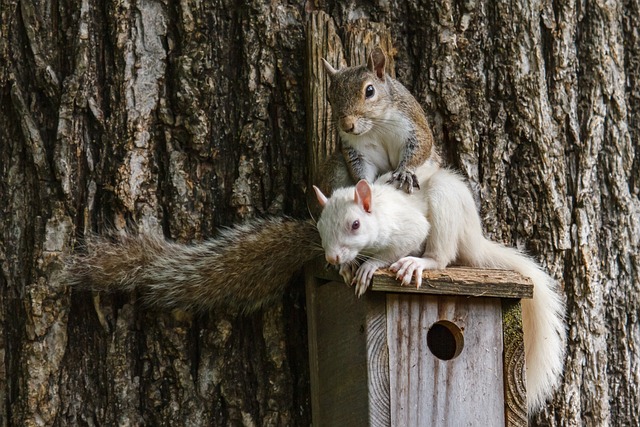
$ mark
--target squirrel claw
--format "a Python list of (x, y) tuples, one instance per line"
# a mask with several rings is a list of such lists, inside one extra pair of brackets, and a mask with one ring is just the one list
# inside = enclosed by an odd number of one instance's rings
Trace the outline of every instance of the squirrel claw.
[(408, 193), (412, 193), (414, 188), (420, 189), (419, 182), (417, 176), (412, 172), (408, 170), (403, 170), (394, 172), (391, 177), (388, 181), (388, 183), (395, 183), (397, 188), (403, 189)]
[(346, 263), (348, 264), (340, 264), (339, 269), (339, 273), (342, 278), (347, 285), (352, 286), (356, 283), (356, 279), (354, 273), (355, 266), (350, 263)]

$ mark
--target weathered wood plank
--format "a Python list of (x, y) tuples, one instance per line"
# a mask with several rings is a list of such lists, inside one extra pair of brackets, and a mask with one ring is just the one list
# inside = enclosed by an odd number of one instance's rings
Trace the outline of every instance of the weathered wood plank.
[(366, 328), (365, 328), (367, 348), (367, 353), (369, 408), (369, 426), (374, 427), (386, 427), (391, 425), (390, 410), (389, 356), (387, 333), (387, 321), (384, 300), (378, 299), (377, 311), (366, 313)]
[(312, 393), (312, 415), (313, 425), (344, 425), (363, 426), (367, 425), (368, 404), (366, 350), (365, 336), (361, 331), (361, 324), (363, 305), (354, 304), (354, 300), (344, 293), (344, 287), (331, 283), (323, 283), (312, 280), (308, 281), (306, 289), (308, 301), (315, 305), (308, 305), (308, 318), (310, 365), (310, 378)]
[[(499, 299), (486, 298), (440, 297), (420, 295), (387, 294), (387, 321), (391, 399), (391, 426), (454, 426), (469, 425), (470, 420), (477, 426), (504, 426), (504, 398), (503, 394), (501, 304)], [(429, 350), (427, 342), (428, 330), (437, 322), (444, 319), (451, 322), (462, 330), (464, 337), (464, 345), (459, 355), (451, 360), (441, 360)]]
[[(388, 270), (382, 269), (375, 273), (371, 289), (372, 291), (402, 293), (472, 296), (477, 297), (494, 297), (520, 299), (533, 297), (533, 285), (530, 279), (513, 271), (475, 268), (469, 267), (449, 267), (443, 270), (431, 270), (423, 272), (423, 286), (417, 290), (414, 286), (400, 286), (400, 282), (395, 279), (395, 275)], [(336, 269), (332, 267), (327, 268), (326, 263), (321, 257), (309, 264), (316, 276), (325, 280), (342, 281)]]
[[(390, 426), (389, 402), (388, 358), (384, 294), (370, 295), (359, 301), (355, 296), (353, 290), (341, 284), (343, 279), (334, 271), (327, 271), (322, 260), (307, 266), (307, 304), (309, 324), (313, 425)], [(346, 45), (344, 50), (333, 21), (325, 12), (311, 12), (307, 25), (307, 116), (310, 181), (329, 193), (335, 188), (352, 184), (341, 156), (332, 156), (337, 150), (337, 135), (331, 123), (331, 111), (326, 95), (328, 80), (321, 59), (325, 58), (338, 69), (349, 64), (364, 63), (368, 52), (378, 45), (391, 49), (390, 31), (385, 25), (364, 20), (352, 21), (344, 30)], [(312, 197), (308, 204), (313, 213), (319, 212)], [(322, 279), (339, 282), (321, 284)], [(334, 324), (339, 317), (340, 324)]]
[[(373, 22), (365, 19), (350, 20), (343, 29), (344, 47), (333, 19), (324, 11), (315, 11), (310, 14), (307, 24), (307, 53), (306, 82), (307, 139), (309, 166), (309, 182), (321, 188), (325, 194), (330, 194), (334, 189), (354, 184), (338, 148), (339, 144), (336, 129), (332, 122), (332, 112), (327, 97), (329, 81), (321, 59), (325, 59), (336, 68), (342, 68), (348, 65), (357, 65), (366, 63), (368, 53), (376, 46), (380, 46), (388, 52), (393, 52), (393, 46), (390, 30), (385, 24)], [(313, 215), (319, 215), (320, 210), (316, 203), (313, 191), (307, 193), (309, 208)], [(393, 56), (389, 54), (387, 67), (390, 75), (395, 77), (395, 64)]]
[(504, 347), (503, 358), (504, 368), (503, 373), (504, 377), (505, 411), (505, 426), (510, 427), (522, 427), (528, 425), (526, 391), (525, 356), (520, 301), (511, 299), (502, 299), (502, 308), (503, 337)]
[(442, 270), (430, 270), (423, 273), (423, 284), (419, 289), (414, 286), (401, 286), (399, 281), (395, 279), (395, 274), (387, 270), (380, 270), (373, 276), (372, 291), (379, 291), (399, 293), (408, 293), (469, 296), (480, 297), (521, 298), (533, 298), (533, 285), (530, 279), (512, 271), (473, 268), (465, 267), (450, 267)]
[(310, 396), (312, 416), (312, 421), (314, 425), (318, 423), (313, 419), (313, 415), (318, 413), (320, 408), (319, 386), (320, 378), (320, 373), (318, 365), (318, 355), (319, 353), (318, 342), (316, 338), (318, 334), (317, 329), (317, 296), (316, 289), (320, 284), (320, 280), (315, 277), (311, 269), (305, 267), (305, 290), (307, 313), (308, 347), (309, 355), (309, 377), (311, 391)]
[(328, 426), (389, 426), (388, 410), (389, 394), (386, 346), (385, 299), (383, 294), (372, 294), (359, 300), (350, 288), (341, 283), (321, 281), (307, 273), (306, 287), (308, 318), (310, 371), (313, 425)]
[(309, 182), (318, 185), (327, 178), (319, 175), (326, 173), (323, 167), (327, 158), (337, 150), (337, 135), (331, 123), (331, 110), (327, 98), (327, 91), (329, 83), (322, 61), (323, 57), (336, 67), (346, 66), (341, 41), (337, 34), (337, 30), (332, 18), (321, 10), (310, 14), (307, 24), (307, 69), (306, 78), (307, 106), (308, 150)]

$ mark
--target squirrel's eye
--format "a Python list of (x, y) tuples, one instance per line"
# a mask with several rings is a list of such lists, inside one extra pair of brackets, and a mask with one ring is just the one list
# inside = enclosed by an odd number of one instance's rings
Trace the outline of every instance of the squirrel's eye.
[(359, 228), (360, 224), (359, 220), (355, 220), (352, 224), (351, 228), (353, 229), (351, 230), (357, 230)]
[(375, 94), (375, 90), (373, 86), (374, 85), (368, 85), (365, 89), (365, 98), (370, 98)]

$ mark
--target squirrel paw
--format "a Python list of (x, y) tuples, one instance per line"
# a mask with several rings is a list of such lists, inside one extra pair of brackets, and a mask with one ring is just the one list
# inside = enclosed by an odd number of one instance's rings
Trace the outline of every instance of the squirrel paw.
[(390, 179), (389, 179), (388, 183), (394, 183), (398, 189), (404, 189), (408, 193), (412, 193), (414, 188), (420, 189), (419, 182), (417, 177), (414, 172), (406, 168), (399, 168), (392, 174)]
[(343, 264), (340, 264), (339, 269), (339, 273), (347, 285), (351, 285), (353, 284), (354, 276), (355, 271), (357, 267), (357, 265), (353, 263), (347, 263)]
[(359, 267), (352, 282), (356, 285), (356, 294), (359, 298), (365, 293), (370, 284), (374, 274), (380, 266), (378, 263), (367, 261)]
[(420, 288), (422, 283), (422, 274), (424, 270), (438, 268), (438, 264), (434, 259), (430, 258), (409, 257), (405, 257), (392, 264), (389, 268), (391, 271), (396, 273), (396, 279), (401, 280), (401, 286), (409, 285), (413, 277), (415, 276), (416, 288)]

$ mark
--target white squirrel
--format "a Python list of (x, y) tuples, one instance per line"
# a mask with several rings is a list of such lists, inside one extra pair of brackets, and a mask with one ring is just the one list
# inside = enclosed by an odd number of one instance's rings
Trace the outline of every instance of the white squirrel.
[[(317, 224), (326, 258), (329, 263), (340, 266), (340, 273), (348, 284), (355, 284), (357, 296), (363, 295), (369, 285), (373, 274), (379, 268), (388, 267), (405, 286), (414, 279), (417, 286), (421, 286), (423, 270), (443, 268), (451, 264), (513, 270), (531, 279), (534, 285), (534, 299), (522, 299), (522, 307), (529, 414), (536, 412), (551, 394), (559, 382), (563, 368), (565, 335), (564, 304), (555, 290), (556, 284), (533, 260), (516, 250), (491, 241), (484, 237), (478, 212), (469, 188), (458, 175), (446, 169), (419, 168), (416, 172), (420, 185), (411, 196), (386, 184), (389, 175), (383, 175), (372, 184), (362, 179), (353, 187), (338, 189), (328, 198), (314, 186), (319, 203), (324, 207)], [(361, 265), (357, 266), (359, 259), (365, 259)]]

